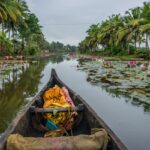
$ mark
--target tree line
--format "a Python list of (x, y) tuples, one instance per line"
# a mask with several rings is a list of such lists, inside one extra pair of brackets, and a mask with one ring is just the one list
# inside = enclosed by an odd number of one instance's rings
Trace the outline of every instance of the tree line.
[(105, 20), (100, 23), (91, 25), (89, 29), (86, 31), (87, 35), (84, 40), (79, 43), (79, 51), (82, 53), (88, 52), (92, 52), (98, 50), (102, 50), (114, 52), (116, 53), (121, 51), (127, 53), (131, 53), (133, 49), (134, 50), (141, 49), (143, 46), (145, 50), (149, 50), (150, 34), (150, 2), (144, 2), (142, 7), (138, 7), (127, 10), (124, 15), (119, 14), (110, 16)]
[(72, 45), (66, 44), (68, 45), (64, 45), (63, 43), (56, 41), (58, 42), (54, 42), (54, 41), (48, 44), (47, 42), (47, 50), (49, 50), (49, 52), (75, 52), (77, 49), (77, 47)]
[(23, 0), (0, 0), (0, 54), (2, 55), (11, 54), (26, 54), (33, 55), (39, 52), (39, 50), (44, 49), (45, 49), (46, 46), (48, 42), (45, 39), (41, 29), (42, 28), (39, 23), (39, 21), (35, 14), (30, 11), (25, 1)]

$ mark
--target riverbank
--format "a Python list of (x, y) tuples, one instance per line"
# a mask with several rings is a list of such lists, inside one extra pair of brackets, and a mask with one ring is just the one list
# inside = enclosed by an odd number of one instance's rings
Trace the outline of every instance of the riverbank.
[(128, 55), (116, 56), (112, 56), (102, 55), (94, 53), (87, 53), (85, 54), (79, 54), (79, 57), (85, 58), (98, 59), (103, 59), (107, 61), (128, 61), (132, 60), (139, 61), (137, 60), (146, 61), (147, 60), (148, 62), (148, 59), (146, 59), (139, 57), (135, 55)]
[(33, 60), (38, 60), (42, 58), (47, 58), (53, 55), (56, 55), (56, 53), (46, 53), (48, 54), (44, 54), (32, 56), (27, 56), (23, 55), (17, 56), (10, 56), (12, 55), (8, 56), (4, 56), (2, 57), (1, 55), (0, 60), (0, 64), (5, 64), (6, 63), (10, 64), (23, 63), (29, 61), (33, 61), (31, 60), (35, 61)]

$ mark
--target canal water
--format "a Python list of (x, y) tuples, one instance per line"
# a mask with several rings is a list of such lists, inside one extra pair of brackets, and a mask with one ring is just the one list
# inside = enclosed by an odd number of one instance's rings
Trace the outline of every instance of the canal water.
[(55, 68), (60, 78), (77, 93), (81, 95), (91, 106), (97, 113), (117, 135), (125, 144), (130, 150), (149, 150), (150, 136), (150, 113), (148, 108), (146, 111), (142, 105), (136, 105), (124, 97), (115, 97), (99, 85), (95, 85), (87, 82), (87, 73), (83, 71), (77, 69), (78, 62), (76, 58), (71, 58), (67, 56), (63, 57), (58, 55), (47, 59), (42, 60), (39, 62), (31, 63), (28, 67), (12, 71), (7, 80), (6, 79), (1, 81), (0, 92), (0, 133), (4, 132), (12, 120), (21, 109), (38, 93), (47, 82), (50, 78), (51, 68)]

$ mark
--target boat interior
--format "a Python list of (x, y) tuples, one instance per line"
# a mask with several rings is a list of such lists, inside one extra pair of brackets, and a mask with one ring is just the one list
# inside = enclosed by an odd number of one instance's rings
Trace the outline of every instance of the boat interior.
[[(43, 93), (48, 89), (57, 85), (60, 87), (66, 86), (68, 90), (70, 95), (70, 96), (77, 107), (79, 104), (83, 104), (84, 108), (83, 111), (79, 112), (74, 124), (73, 128), (72, 126), (72, 131), (67, 131), (69, 134), (70, 135), (88, 134), (89, 136), (91, 133), (91, 129), (94, 128), (102, 128), (103, 126), (97, 119), (97, 115), (82, 98), (73, 91), (63, 83), (57, 77), (53, 76), (52, 76), (50, 80), (50, 81), (43, 89), (34, 99), (32, 103), (32, 106), (42, 108), (43, 104)], [(6, 138), (10, 132), (12, 133), (16, 133), (20, 134), (25, 137), (43, 137), (45, 133), (45, 131), (43, 127), (45, 123), (44, 119), (43, 118), (43, 114), (41, 113), (31, 112), (30, 110), (31, 104), (30, 106), (29, 104), (28, 109), (25, 109), (25, 113), (19, 114), (22, 116), (17, 116), (17, 117), (12, 124), (7, 130), (5, 134), (7, 135), (3, 137)], [(108, 145), (108, 150), (115, 146), (111, 139)], [(12, 132), (10, 131), (11, 129), (12, 131)]]

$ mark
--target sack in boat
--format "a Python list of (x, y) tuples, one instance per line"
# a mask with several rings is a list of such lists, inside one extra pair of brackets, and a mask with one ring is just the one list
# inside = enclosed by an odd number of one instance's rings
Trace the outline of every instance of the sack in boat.
[(57, 150), (55, 149), (62, 150), (83, 150), (81, 149), (90, 150), (105, 150), (107, 149), (108, 139), (109, 139), (107, 134), (105, 130), (103, 129), (99, 129), (95, 130), (92, 130), (96, 132), (90, 135), (83, 135), (73, 136), (67, 137), (67, 136), (48, 138), (40, 138), (28, 137), (24, 137), (18, 134), (13, 134), (8, 137), (7, 144), (7, 150), (47, 150)]

